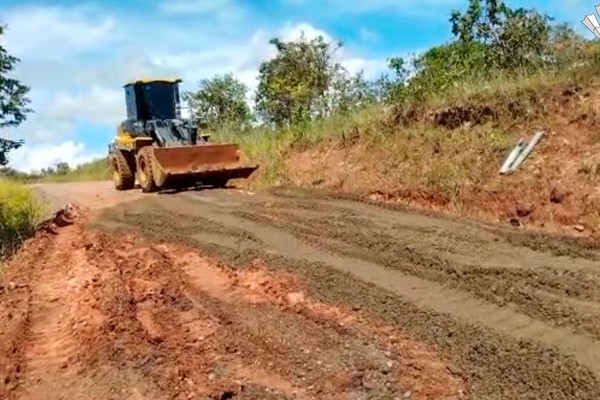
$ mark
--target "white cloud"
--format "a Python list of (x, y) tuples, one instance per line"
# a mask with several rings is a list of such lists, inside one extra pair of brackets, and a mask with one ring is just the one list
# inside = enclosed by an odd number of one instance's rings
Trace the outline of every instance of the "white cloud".
[[(248, 101), (250, 101), (257, 86), (258, 68), (262, 61), (270, 59), (275, 56), (276, 50), (267, 42), (273, 37), (278, 37), (285, 41), (299, 40), (303, 33), (308, 41), (322, 35), (326, 42), (335, 40), (329, 33), (306, 22), (295, 23), (287, 22), (279, 30), (258, 29), (247, 42), (232, 43), (217, 49), (211, 48), (194, 52), (172, 53), (157, 54), (152, 60), (155, 65), (180, 71), (184, 79), (183, 90), (191, 90), (200, 79), (209, 78), (215, 75), (232, 72), (249, 88)], [(387, 68), (385, 60), (371, 59), (358, 57), (346, 48), (341, 48), (333, 57), (347, 68), (350, 73), (354, 74), (363, 69), (366, 77), (375, 77)]]
[[(29, 115), (27, 120), (17, 129), (5, 130), (2, 134), (11, 138), (23, 138), (28, 143), (38, 143), (45, 146), (69, 139), (76, 135), (75, 128), (79, 122), (83, 125), (98, 124), (115, 125), (125, 117), (125, 109), (123, 96), (121, 90), (109, 89), (98, 85), (94, 85), (84, 91), (49, 93), (42, 91), (37, 91), (33, 101), (37, 104), (35, 113)], [(115, 128), (107, 130), (107, 141), (114, 132)], [(26, 146), (26, 150), (31, 148)]]
[(45, 115), (52, 119), (62, 121), (71, 122), (76, 119), (94, 123), (106, 123), (115, 124), (122, 120), (125, 116), (125, 104), (122, 92), (121, 90), (111, 89), (98, 85), (94, 85), (86, 91), (78, 94), (66, 93), (59, 93), (44, 112)]
[[(432, 18), (442, 18), (447, 19), (446, 14), (440, 14), (440, 11), (445, 11), (455, 8), (463, 8), (465, 4), (465, 0), (381, 0), (359, 1), (335, 0), (324, 0), (320, 2), (321, 12), (325, 13), (338, 15), (345, 14), (355, 15), (366, 14), (374, 12), (392, 12), (400, 14), (404, 17), (421, 17), (428, 16)], [(314, 3), (309, 0), (284, 0), (290, 6), (310, 8), (314, 7)]]
[(105, 44), (115, 26), (115, 18), (109, 15), (95, 17), (86, 10), (81, 8), (66, 8), (55, 6), (51, 7), (25, 6), (7, 12), (1, 22), (6, 23), (8, 27), (3, 39), (8, 50), (18, 56), (24, 58), (32, 56), (38, 59), (46, 59), (53, 60), (72, 55), (73, 53), (89, 51), (100, 44)]
[[(104, 143), (110, 140), (115, 131), (114, 125), (124, 117), (125, 113), (122, 86), (126, 81), (138, 76), (169, 75), (172, 71), (153, 64), (142, 48), (142, 44), (149, 46), (159, 44), (154, 39), (167, 30), (163, 28), (153, 28), (153, 23), (145, 25), (149, 35), (140, 28), (139, 21), (129, 18), (127, 24), (116, 24), (117, 17), (88, 7), (59, 7), (27, 6), (10, 9), (4, 12), (0, 5), (1, 21), (9, 27), (1, 38), (8, 51), (22, 59), (15, 70), (15, 76), (31, 87), (32, 108), (36, 111), (18, 128), (3, 130), (2, 136), (25, 139), (26, 145), (11, 154), (11, 165), (23, 169), (40, 168), (60, 160), (72, 163), (78, 163), (89, 159), (87, 151), (81, 147), (86, 142)], [(104, 137), (78, 137), (77, 126), (89, 126), (94, 124), (109, 124)], [(167, 35), (169, 39), (180, 39), (177, 34)]]
[[(387, 68), (385, 60), (365, 58), (358, 57), (350, 50), (345, 47), (341, 47), (332, 57), (344, 66), (350, 74), (355, 74), (361, 71), (364, 71), (365, 76), (369, 78), (373, 77), (381, 73)], [(298, 40), (303, 33), (306, 39), (311, 40), (321, 36), (327, 42), (332, 42), (336, 40), (328, 33), (325, 30), (319, 29), (308, 23), (302, 22), (303, 23), (293, 24), (287, 23), (278, 33), (282, 40), (289, 41)]]
[(327, 32), (321, 29), (316, 28), (311, 24), (304, 22), (293, 24), (287, 22), (284, 26), (278, 33), (280, 38), (284, 41), (292, 41), (299, 40), (303, 33), (306, 39), (311, 40), (316, 38), (322, 36), (325, 41), (328, 42), (332, 41), (333, 39)]
[(16, 150), (12, 151), (9, 155), (10, 166), (18, 170), (26, 172), (38, 172), (47, 167), (55, 165), (58, 162), (66, 162), (72, 167), (95, 159), (104, 155), (99, 152), (89, 152), (82, 142), (66, 141), (58, 144), (50, 144), (30, 145), (26, 144), (22, 147)]
[(363, 71), (364, 75), (369, 78), (373, 78), (377, 76), (387, 70), (387, 64), (386, 60), (375, 59), (355, 58), (347, 58), (342, 60), (342, 64), (346, 69), (349, 73), (353, 75)]

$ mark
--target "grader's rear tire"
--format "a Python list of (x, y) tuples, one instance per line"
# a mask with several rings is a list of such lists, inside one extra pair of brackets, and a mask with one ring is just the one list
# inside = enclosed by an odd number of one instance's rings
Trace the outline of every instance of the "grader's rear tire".
[(152, 162), (152, 148), (149, 146), (143, 148), (138, 152), (137, 159), (137, 164), (138, 180), (143, 193), (149, 193), (157, 191), (158, 189), (153, 177)]
[(134, 189), (135, 179), (134, 170), (132, 167), (133, 163), (128, 160), (127, 155), (118, 149), (111, 156), (111, 171), (114, 184), (116, 189), (121, 191)]

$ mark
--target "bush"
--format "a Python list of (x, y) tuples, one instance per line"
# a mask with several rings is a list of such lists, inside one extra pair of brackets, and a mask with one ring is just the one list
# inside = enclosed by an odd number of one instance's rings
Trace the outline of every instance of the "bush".
[(0, 180), (0, 259), (5, 258), (13, 253), (23, 241), (34, 234), (37, 225), (44, 216), (44, 211), (42, 206), (29, 189), (17, 183), (4, 180)]

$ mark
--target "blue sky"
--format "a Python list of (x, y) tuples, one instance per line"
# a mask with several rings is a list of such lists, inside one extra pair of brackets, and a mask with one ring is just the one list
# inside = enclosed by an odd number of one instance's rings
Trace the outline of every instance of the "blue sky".
[[(367, 76), (375, 76), (385, 71), (386, 59), (391, 56), (413, 54), (450, 39), (448, 17), (450, 10), (464, 8), (468, 0), (367, 0), (363, 2), (347, 0), (114, 0), (101, 1), (3, 0), (0, 4), (0, 23), (8, 27), (0, 43), (21, 59), (15, 75), (32, 88), (32, 105), (36, 112), (21, 127), (0, 134), (25, 139), (27, 145), (11, 154), (11, 164), (21, 170), (36, 170), (58, 161), (66, 161), (73, 165), (104, 155), (118, 123), (124, 116), (122, 85), (134, 77), (175, 75), (184, 79), (184, 90), (193, 88), (200, 79), (231, 72), (253, 89), (259, 63), (273, 54), (267, 40), (276, 36), (286, 39), (297, 38), (302, 30), (308, 36), (322, 35), (345, 42), (339, 57), (351, 72), (364, 70)], [(582, 18), (594, 10), (594, 0), (508, 1), (509, 6), (534, 7), (583, 31)]]

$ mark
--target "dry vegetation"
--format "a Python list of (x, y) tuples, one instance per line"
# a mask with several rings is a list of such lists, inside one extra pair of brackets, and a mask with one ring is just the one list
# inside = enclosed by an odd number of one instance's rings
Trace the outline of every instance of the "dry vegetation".
[[(249, 157), (263, 165), (253, 184), (258, 186), (289, 185), (332, 189), (454, 214), (496, 220), (561, 230), (594, 232), (600, 223), (600, 203), (597, 190), (600, 179), (600, 167), (597, 105), (600, 100), (595, 90), (600, 86), (594, 65), (572, 71), (492, 81), (484, 85), (465, 84), (448, 93), (446, 98), (435, 98), (413, 109), (373, 106), (352, 115), (333, 117), (300, 130), (290, 129), (273, 136), (270, 132), (257, 130), (244, 135), (224, 134), (221, 139), (241, 142)], [(519, 138), (528, 139), (539, 128), (547, 133), (517, 173), (502, 177), (497, 171)]]
[(17, 183), (4, 180), (0, 180), (0, 262), (13, 253), (24, 240), (34, 233), (37, 226), (44, 214), (44, 210), (41, 204), (29, 190)]

